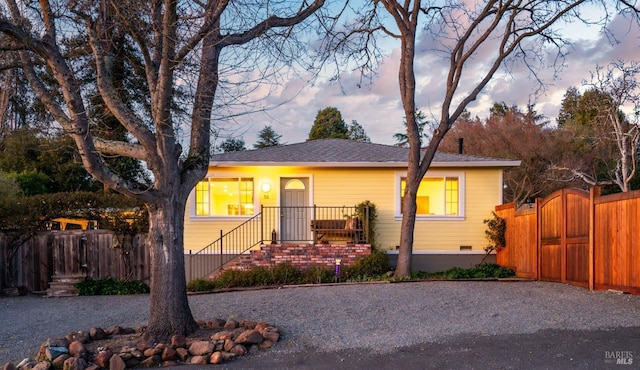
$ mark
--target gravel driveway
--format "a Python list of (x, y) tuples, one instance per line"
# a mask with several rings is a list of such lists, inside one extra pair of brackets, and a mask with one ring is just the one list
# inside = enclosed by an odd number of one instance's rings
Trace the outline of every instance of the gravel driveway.
[[(539, 282), (418, 282), (420, 283), (368, 284), (303, 287), (234, 292), (189, 296), (193, 317), (200, 319), (229, 318), (266, 321), (279, 327), (285, 339), (271, 350), (285, 352), (312, 349), (319, 351), (335, 351), (345, 349), (365, 349), (379, 353), (391, 352), (401, 347), (430, 342), (437, 342), (458, 335), (525, 334), (550, 329), (590, 330), (625, 327), (640, 327), (640, 296), (624, 295), (605, 291), (591, 292), (586, 289), (562, 284)], [(0, 297), (0, 365), (10, 361), (15, 363), (26, 357), (32, 357), (41, 343), (49, 337), (59, 337), (76, 330), (86, 330), (93, 326), (110, 327), (116, 325), (133, 327), (145, 324), (148, 314), (148, 295), (47, 298), (36, 296)]]

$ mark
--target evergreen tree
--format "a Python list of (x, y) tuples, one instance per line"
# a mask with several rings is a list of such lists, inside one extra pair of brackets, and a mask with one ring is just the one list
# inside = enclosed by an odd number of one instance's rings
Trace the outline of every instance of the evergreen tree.
[[(415, 118), (421, 141), (421, 142), (430, 140), (432, 125), (429, 121), (426, 120), (426, 115), (420, 110), (415, 111)], [(409, 147), (408, 135), (406, 132), (402, 133), (395, 133), (393, 136), (396, 141), (395, 146), (404, 147)], [(406, 130), (407, 125), (407, 121), (404, 121), (403, 124)], [(425, 127), (428, 127), (430, 131), (425, 132)]]
[(242, 151), (246, 150), (245, 143), (243, 139), (241, 138), (237, 139), (233, 138), (227, 138), (220, 146), (220, 150), (223, 152), (231, 152)]
[(371, 142), (370, 138), (369, 138), (364, 129), (356, 120), (352, 120), (351, 125), (350, 123), (348, 134), (348, 138), (353, 141), (367, 142)]
[(280, 145), (280, 138), (283, 136), (277, 133), (276, 133), (270, 125), (267, 125), (260, 131), (258, 137), (258, 141), (252, 146), (256, 149)]
[(339, 110), (334, 107), (328, 107), (319, 111), (312, 127), (309, 133), (308, 141), (329, 138), (334, 138), (349, 139), (349, 129), (345, 123)]

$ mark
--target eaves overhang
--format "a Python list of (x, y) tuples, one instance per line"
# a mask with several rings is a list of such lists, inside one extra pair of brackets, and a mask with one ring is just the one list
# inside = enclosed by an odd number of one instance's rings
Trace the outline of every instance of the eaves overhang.
[[(282, 162), (260, 161), (226, 161), (222, 162), (214, 162), (210, 163), (210, 167), (258, 167), (262, 166), (273, 167), (279, 166), (284, 167), (304, 167), (327, 168), (400, 168), (407, 167), (407, 162), (302, 162), (290, 161)], [(432, 162), (429, 168), (501, 168), (518, 167), (522, 161), (505, 161), (478, 161), (456, 162)]]

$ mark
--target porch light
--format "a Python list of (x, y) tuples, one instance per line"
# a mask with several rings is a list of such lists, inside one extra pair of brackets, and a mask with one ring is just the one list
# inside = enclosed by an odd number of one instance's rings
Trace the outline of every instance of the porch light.
[(271, 185), (268, 183), (262, 183), (260, 188), (263, 193), (267, 193), (271, 191)]

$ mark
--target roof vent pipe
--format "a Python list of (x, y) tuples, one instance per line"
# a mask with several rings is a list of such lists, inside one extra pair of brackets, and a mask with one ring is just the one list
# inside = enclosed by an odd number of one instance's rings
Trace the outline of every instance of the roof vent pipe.
[(463, 138), (458, 138), (458, 154), (463, 154)]

